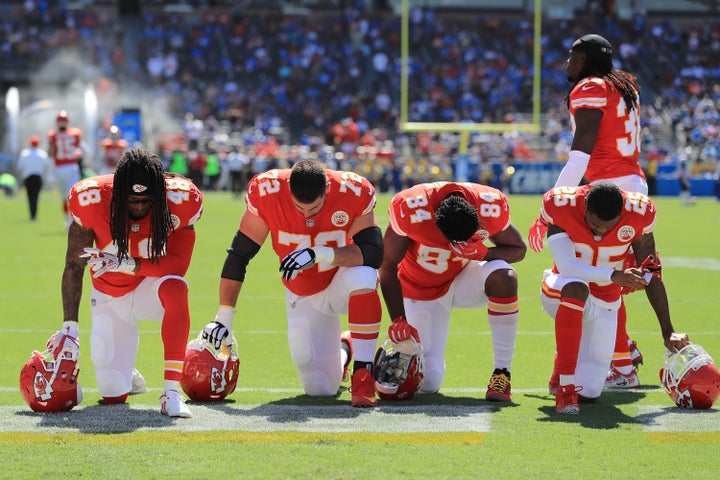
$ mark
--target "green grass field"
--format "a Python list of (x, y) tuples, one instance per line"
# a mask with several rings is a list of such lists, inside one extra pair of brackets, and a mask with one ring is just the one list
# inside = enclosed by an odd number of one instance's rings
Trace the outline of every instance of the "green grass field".
[[(60, 277), (64, 262), (65, 234), (57, 192), (42, 192), (38, 222), (29, 222), (25, 194), (0, 199), (2, 261), (0, 271), (0, 337), (3, 341), (0, 374), (0, 478), (27, 479), (61, 475), (71, 478), (384, 478), (559, 478), (716, 478), (715, 458), (720, 440), (720, 413), (717, 408), (702, 413), (676, 409), (660, 386), (658, 375), (664, 349), (656, 320), (642, 292), (627, 297), (630, 333), (646, 357), (640, 372), (642, 388), (629, 392), (606, 392), (596, 405), (584, 406), (580, 416), (558, 416), (546, 387), (554, 350), (553, 322), (541, 311), (538, 293), (542, 270), (551, 264), (549, 252), (529, 253), (519, 265), (521, 317), (513, 370), (514, 404), (502, 406), (483, 401), (486, 383), (492, 369), (492, 353), (486, 311), (457, 310), (453, 313), (447, 359), (448, 372), (440, 394), (416, 398), (403, 404), (383, 402), (374, 410), (352, 409), (347, 391), (328, 399), (305, 398), (287, 349), (283, 293), (274, 257), (268, 244), (250, 265), (236, 316), (235, 333), (240, 345), (241, 368), (238, 389), (226, 401), (215, 404), (189, 404), (195, 415), (193, 419), (169, 419), (158, 414), (163, 365), (158, 323), (141, 322), (141, 342), (137, 365), (147, 380), (149, 392), (130, 398), (129, 406), (100, 406), (89, 355), (89, 308), (86, 302), (81, 307), (81, 383), (86, 394), (81, 405), (67, 414), (40, 415), (29, 411), (18, 391), (19, 370), (33, 349), (40, 349), (61, 323)], [(695, 207), (682, 208), (678, 198), (658, 198), (657, 239), (676, 330), (686, 332), (720, 362), (719, 271), (720, 203), (703, 197)], [(215, 315), (219, 270), (245, 204), (223, 192), (205, 196), (205, 214), (197, 226), (198, 240), (189, 274), (193, 337)], [(510, 196), (513, 221), (524, 235), (538, 211), (540, 196)], [(381, 195), (377, 211), (383, 229), (387, 224), (388, 195)], [(86, 273), (84, 303), (88, 300), (89, 277)]]

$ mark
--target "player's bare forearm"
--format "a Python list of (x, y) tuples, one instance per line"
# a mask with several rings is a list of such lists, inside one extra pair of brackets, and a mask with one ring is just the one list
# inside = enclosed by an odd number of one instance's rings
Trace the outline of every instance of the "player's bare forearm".
[(66, 266), (63, 272), (61, 287), (63, 311), (63, 321), (78, 321), (79, 317), (79, 307), (82, 295), (84, 267), (80, 267), (74, 263)]
[(379, 271), (381, 291), (389, 315), (391, 319), (396, 318), (405, 314), (403, 300), (402, 288), (399, 280), (397, 276), (397, 267), (389, 262), (384, 262)]
[(504, 260), (509, 263), (519, 262), (524, 258), (527, 251), (527, 247), (522, 236), (514, 225), (510, 225), (504, 230), (499, 232), (490, 239), (495, 246), (489, 249), (487, 254), (484, 259), (488, 261), (499, 259)]
[(656, 247), (653, 233), (651, 232), (641, 236), (631, 244), (636, 258), (637, 265), (641, 265), (644, 260), (650, 255), (656, 254)]
[(341, 267), (350, 267), (363, 265), (364, 260), (363, 255), (359, 247), (353, 244), (342, 247), (334, 247), (334, 256), (333, 265)]
[(398, 276), (398, 267), (408, 250), (411, 242), (407, 237), (399, 235), (390, 227), (386, 229), (384, 237), (384, 257), (379, 272), (381, 290), (386, 307), (391, 320), (405, 314), (403, 299), (402, 287)]
[(227, 306), (235, 307), (243, 284), (241, 281), (221, 277), (219, 287), (219, 304)]
[(674, 331), (670, 316), (667, 294), (663, 282), (653, 277), (652, 281), (645, 287), (646, 295), (655, 313), (659, 323), (664, 340), (665, 339), (669, 338)]
[(73, 222), (68, 229), (68, 237), (65, 266), (63, 272), (61, 282), (61, 290), (63, 309), (63, 315), (64, 321), (78, 321), (79, 317), (79, 307), (82, 295), (84, 270), (87, 264), (87, 259), (79, 256), (84, 253), (84, 248), (93, 246), (94, 242), (94, 231), (84, 228)]

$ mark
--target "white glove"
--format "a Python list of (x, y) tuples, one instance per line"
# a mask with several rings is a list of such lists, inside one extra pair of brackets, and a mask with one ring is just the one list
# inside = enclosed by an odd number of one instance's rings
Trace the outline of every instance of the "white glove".
[(46, 347), (49, 352), (51, 352), (54, 358), (65, 348), (69, 348), (74, 352), (75, 358), (79, 353), (79, 333), (78, 322), (70, 321), (65, 321), (61, 330), (58, 331), (51, 336), (46, 343)]
[(82, 258), (89, 258), (88, 263), (91, 267), (93, 274), (93, 278), (97, 278), (107, 272), (117, 272), (130, 274), (134, 274), (136, 263), (133, 257), (123, 258), (121, 262), (116, 255), (96, 248), (89, 248), (84, 248), (85, 253), (79, 256)]
[(320, 246), (310, 248), (305, 248), (293, 251), (282, 259), (279, 270), (285, 280), (291, 280), (295, 279), (300, 271), (313, 267), (316, 263), (331, 264), (334, 260), (334, 249), (330, 247)]
[(215, 318), (215, 320), (207, 324), (202, 331), (202, 338), (212, 344), (217, 351), (222, 347), (222, 342), (225, 341), (229, 349), (232, 347), (232, 326), (233, 322), (234, 308), (229, 306), (220, 306)]

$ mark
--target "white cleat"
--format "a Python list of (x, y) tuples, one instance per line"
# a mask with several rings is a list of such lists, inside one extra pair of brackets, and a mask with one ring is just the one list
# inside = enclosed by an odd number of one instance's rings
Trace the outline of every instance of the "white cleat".
[(161, 404), (161, 414), (171, 417), (191, 418), (192, 414), (185, 402), (185, 399), (175, 390), (165, 390), (160, 398)]
[(143, 376), (137, 369), (133, 369), (132, 376), (130, 395), (146, 393), (147, 389), (145, 380)]
[(640, 385), (636, 369), (634, 369), (627, 375), (621, 373), (612, 366), (604, 383), (604, 388), (615, 389), (631, 389), (640, 387)]

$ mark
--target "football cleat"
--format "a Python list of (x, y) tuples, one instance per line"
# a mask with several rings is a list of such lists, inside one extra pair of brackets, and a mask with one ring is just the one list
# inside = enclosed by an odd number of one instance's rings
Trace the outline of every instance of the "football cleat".
[(348, 356), (346, 361), (343, 366), (342, 382), (347, 382), (350, 378), (348, 371), (353, 357), (353, 352), (352, 339), (350, 331), (346, 330), (341, 333), (341, 344), (344, 343), (347, 347)]
[(421, 344), (411, 337), (395, 344), (389, 338), (384, 341), (382, 346), (377, 351), (375, 356), (373, 372), (375, 380), (375, 387), (380, 398), (386, 400), (410, 400), (418, 390), (424, 377), (424, 359)]
[(639, 350), (635, 341), (631, 341), (629, 345), (629, 350), (632, 362), (634, 367), (636, 368), (643, 363), (643, 355)]
[(351, 386), (349, 390), (351, 394), (351, 405), (354, 407), (364, 408), (377, 406), (376, 392), (375, 387), (375, 380), (371, 371), (365, 368), (360, 368), (354, 371), (351, 381)]
[(146, 384), (145, 380), (143, 376), (138, 370), (134, 368), (132, 373), (131, 388), (129, 394), (132, 395), (145, 393), (147, 391)]
[(582, 387), (577, 387), (572, 384), (560, 386), (559, 385), (556, 396), (556, 412), (562, 414), (577, 414), (581, 411), (578, 402), (578, 392), (582, 390)]
[(556, 395), (559, 388), (559, 374), (553, 372), (550, 377), (548, 381), (548, 390), (550, 394), (554, 396)]
[[(21, 393), (28, 406), (35, 412), (68, 412), (82, 401), (82, 390), (78, 381), (79, 369), (79, 347), (75, 338), (66, 335), (60, 342), (61, 347), (54, 354), (49, 351), (40, 352), (36, 350), (32, 353), (31, 357), (22, 367), (19, 380)], [(65, 343), (67, 338), (71, 343)]]
[(190, 341), (187, 345), (180, 384), (186, 395), (191, 399), (197, 401), (214, 401), (221, 400), (234, 391), (237, 384), (239, 372), (239, 359), (234, 347), (238, 344), (233, 335), (230, 346), (223, 340), (219, 349), (216, 349), (213, 343), (203, 337), (202, 331), (197, 338)]
[(611, 369), (607, 376), (604, 384), (604, 388), (617, 389), (627, 389), (638, 388), (640, 385), (636, 370), (634, 368), (630, 374), (623, 374), (613, 367)]
[(678, 352), (672, 352), (666, 351), (664, 368), (660, 369), (660, 379), (666, 391), (676, 405), (681, 408), (692, 409), (710, 409), (720, 396), (720, 374), (711, 357), (700, 345), (690, 343)]
[(192, 413), (187, 406), (184, 399), (177, 390), (165, 390), (160, 398), (161, 406), (161, 414), (171, 417), (190, 418), (192, 417)]
[(485, 399), (488, 401), (499, 402), (512, 402), (510, 374), (506, 369), (495, 369), (489, 381)]

